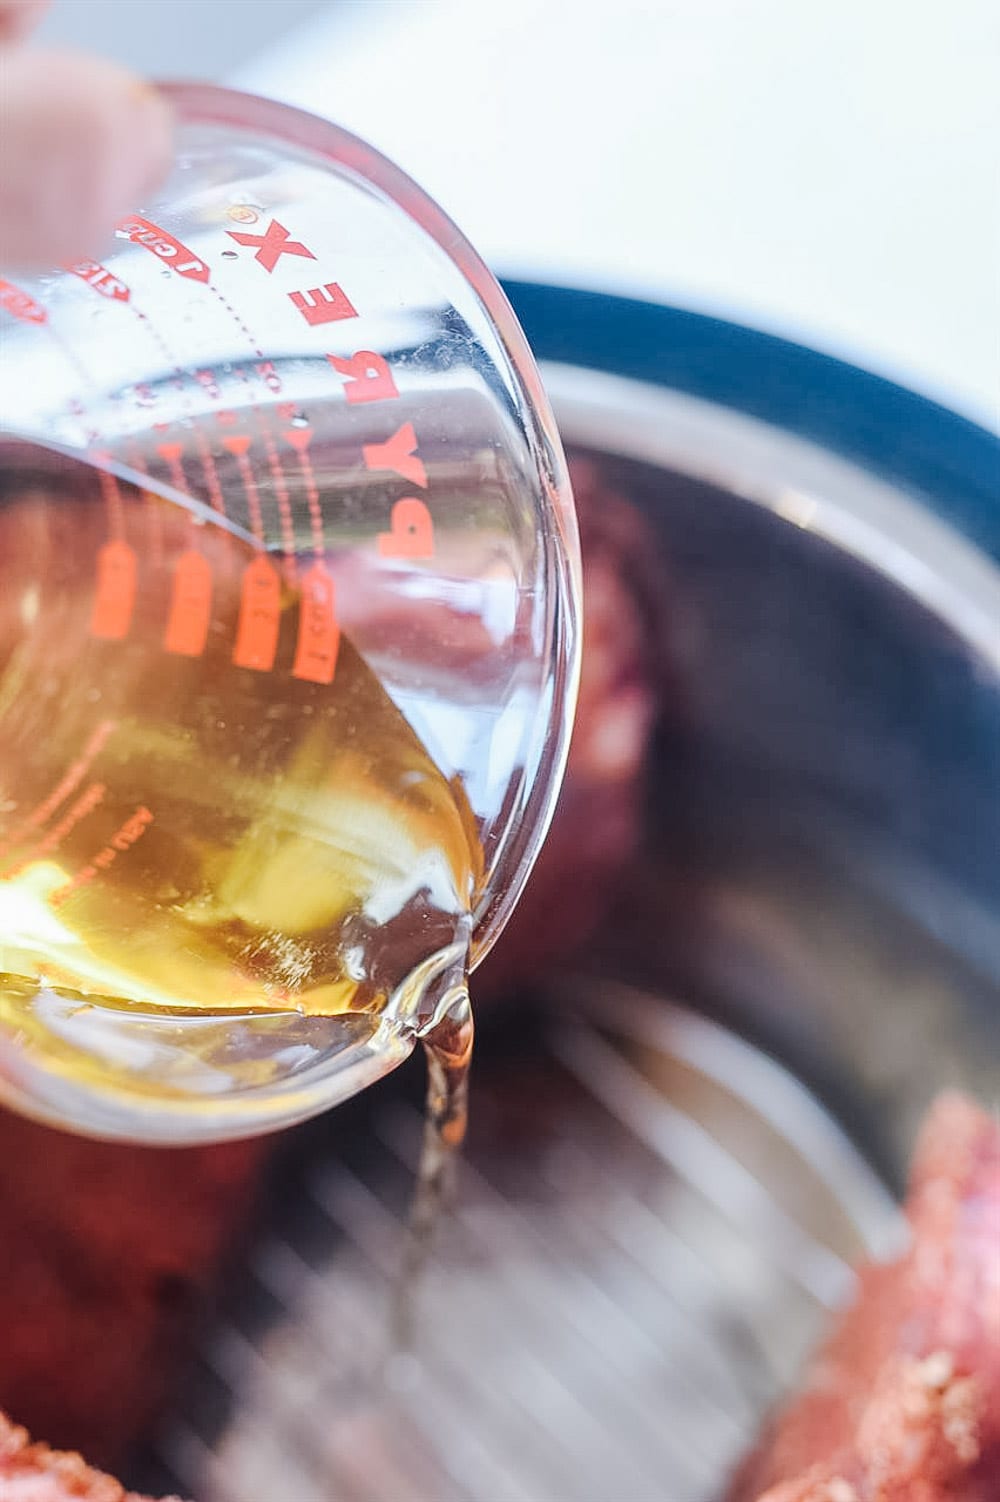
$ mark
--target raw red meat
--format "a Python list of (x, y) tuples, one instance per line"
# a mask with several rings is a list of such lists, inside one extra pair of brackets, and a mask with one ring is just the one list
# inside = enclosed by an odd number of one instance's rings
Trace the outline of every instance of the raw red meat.
[[(120, 1484), (108, 1475), (90, 1469), (77, 1454), (52, 1451), (45, 1445), (31, 1443), (25, 1430), (13, 1425), (0, 1413), (0, 1498), (5, 1502), (151, 1502), (133, 1492), (126, 1492)], [(175, 1497), (163, 1502), (179, 1502)]]
[(153, 1149), (92, 1141), (49, 1129), (0, 1109), (0, 1407), (57, 1446), (81, 1451), (98, 1464), (118, 1469), (136, 1437), (156, 1412), (167, 1391), (199, 1300), (251, 1203), (267, 1142), (236, 1143), (200, 1149)]
[(1000, 1502), (1000, 1123), (963, 1097), (952, 1093), (939, 1099), (924, 1128), (913, 1165), (907, 1210), (912, 1232), (911, 1248), (896, 1264), (864, 1268), (857, 1297), (812, 1366), (804, 1389), (772, 1426), (759, 1449), (736, 1479), (729, 1502)]

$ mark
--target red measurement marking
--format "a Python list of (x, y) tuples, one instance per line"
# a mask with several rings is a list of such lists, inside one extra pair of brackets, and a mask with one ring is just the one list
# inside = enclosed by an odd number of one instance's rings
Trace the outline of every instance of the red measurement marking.
[(247, 454), (252, 442), (250, 435), (244, 434), (233, 434), (222, 437), (223, 447), (235, 457), (247, 498), (249, 518), (254, 537), (262, 546), (265, 542), (262, 514), (258, 488)]
[(5, 872), (4, 880), (12, 880), (30, 865), (56, 849), (77, 824), (102, 802), (107, 790), (105, 784), (93, 783), (71, 806), (63, 818), (20, 859)]
[(365, 444), (363, 450), (365, 466), (371, 471), (390, 470), (422, 488), (427, 488), (426, 467), (416, 455), (417, 439), (412, 423), (402, 425), (385, 443)]
[(296, 574), (295, 556), (296, 550), (294, 522), (287, 483), (278, 451), (272, 436), (266, 427), (266, 420), (260, 415), (261, 435), (273, 480), (278, 506), (286, 575), (290, 582), (294, 582)]
[(310, 428), (291, 428), (284, 430), (282, 437), (297, 451), (303, 480), (305, 486), (312, 533), (313, 548), (317, 556), (322, 556), (324, 549), (323, 521), (319, 494), (314, 471), (308, 451), (313, 436)]
[(258, 359), (264, 359), (263, 351), (257, 344), (255, 337), (240, 315), (216, 285), (212, 284), (209, 289), (233, 319), (236, 323), (248, 341), (251, 348)]
[[(190, 425), (194, 444), (201, 466), (210, 503), (215, 511), (225, 517), (226, 506), (213, 454), (201, 428), (193, 419)], [(176, 363), (175, 358), (156, 326), (141, 309), (135, 308), (136, 315), (142, 322), (169, 364), (173, 367), (172, 374), (173, 384), (180, 394), (186, 411), (190, 413), (191, 406), (185, 387), (185, 373)], [(181, 462), (182, 446), (178, 443), (157, 445), (157, 451), (170, 467), (172, 483), (181, 491), (189, 493)], [(209, 395), (217, 396), (221, 394), (212, 371), (198, 370), (193, 375), (200, 385), (209, 387)], [(153, 424), (158, 430), (165, 425)]]
[(221, 397), (221, 391), (216, 374), (211, 368), (202, 368), (194, 371), (194, 378), (198, 385), (202, 387), (213, 401), (218, 401)]
[(432, 558), (434, 551), (434, 530), (431, 514), (424, 501), (416, 497), (405, 497), (396, 502), (392, 509), (390, 523), (390, 532), (378, 534), (378, 552), (385, 557), (404, 557), (416, 559)]
[(335, 672), (340, 640), (340, 631), (336, 620), (334, 582), (322, 563), (316, 561), (307, 571), (303, 578), (296, 652), (292, 672), (298, 679), (325, 684), (331, 683)]
[(237, 368), (236, 374), (243, 381), (265, 451), (274, 486), (279, 511), (285, 574), (290, 583), (294, 583), (296, 575), (295, 558), (295, 534), (289, 493), (279, 454), (268, 426), (267, 417), (254, 398), (252, 385), (243, 368)]
[(155, 567), (161, 565), (164, 559), (164, 546), (162, 505), (160, 497), (153, 492), (146, 490), (142, 492), (143, 497), (150, 556)]
[(26, 292), (8, 281), (0, 278), (0, 305), (14, 317), (22, 321), (39, 325), (46, 323), (48, 315), (46, 310)]
[[(162, 564), (164, 554), (163, 523), (160, 498), (152, 491), (143, 490), (144, 513), (148, 543), (148, 552), (155, 566)], [(143, 455), (139, 450), (129, 448), (129, 461), (133, 469), (144, 476), (148, 476), (148, 469)], [(141, 406), (142, 402), (137, 389), (137, 399)]]
[(116, 477), (104, 466), (110, 462), (110, 455), (100, 450), (91, 450), (90, 456), (97, 470), (98, 479), (108, 515), (109, 528), (113, 537), (122, 537), (124, 532), (124, 517), (122, 496)]
[(80, 755), (69, 767), (60, 780), (41, 803), (37, 805), (0, 845), (0, 854), (21, 841), (26, 834), (41, 827), (64, 801), (76, 790), (109, 737), (117, 727), (117, 721), (108, 719), (99, 722), (86, 743)]
[(179, 275), (187, 279), (207, 285), (210, 273), (206, 264), (181, 242), (160, 227), (141, 217), (131, 216), (119, 222), (117, 229), (134, 243), (143, 245)]
[[(191, 404), (186, 387), (185, 372), (180, 367), (174, 354), (163, 337), (158, 327), (145, 312), (133, 304), (132, 309), (161, 354), (171, 371), (171, 381), (180, 398), (186, 412), (191, 414)], [(170, 423), (157, 422), (153, 424), (154, 431), (168, 431)], [(140, 405), (144, 404), (138, 393), (141, 388), (136, 387), (137, 399)]]
[(295, 291), (288, 294), (289, 300), (309, 325), (313, 327), (358, 317), (357, 311), (338, 283), (328, 283), (323, 286), (301, 291)]
[(135, 602), (137, 583), (137, 559), (133, 548), (120, 537), (106, 543), (98, 550), (97, 559), (96, 590), (90, 624), (90, 635), (102, 640), (122, 640), (128, 634)]
[(193, 430), (194, 438), (212, 507), (222, 516), (226, 516), (226, 507), (214, 457), (201, 429), (195, 426)]
[(153, 820), (153, 814), (144, 806), (139, 806), (130, 818), (121, 827), (111, 839), (110, 846), (117, 852), (123, 852), (132, 846)]
[[(243, 371), (237, 368), (236, 374), (245, 382), (249, 402), (258, 427), (272, 477), (279, 511), (285, 574), (290, 583), (294, 583), (296, 576), (295, 555), (296, 551), (294, 525), (288, 489), (277, 448), (268, 426), (266, 414), (262, 412), (254, 396), (251, 383)], [(251, 331), (238, 313), (220, 290), (212, 283), (210, 289), (241, 330), (257, 358), (255, 371), (271, 393), (278, 394), (282, 391), (282, 381), (271, 361), (266, 360)]]
[(187, 495), (187, 484), (182, 462), (182, 444), (175, 442), (156, 444), (156, 451), (167, 465), (170, 473), (171, 481), (175, 488)]
[[(222, 516), (226, 515), (224, 495), (220, 484), (214, 456), (202, 430), (196, 422), (192, 421), (191, 428), (211, 506)], [(194, 379), (215, 401), (222, 395), (213, 371), (206, 369), (199, 369), (194, 372)], [(173, 356), (165, 344), (154, 325), (150, 323), (145, 314), (139, 313), (151, 334), (169, 361), (173, 362)], [(184, 372), (175, 364), (174, 369), (174, 385), (180, 390), (186, 409), (190, 412), (190, 405), (184, 390)], [(175, 450), (179, 462), (181, 445), (158, 445), (158, 451), (166, 458), (166, 450)], [(182, 470), (179, 488), (184, 486)]]
[[(157, 326), (143, 310), (132, 303), (132, 310), (137, 318), (143, 325), (147, 333), (156, 345), (171, 371), (172, 383), (185, 401), (185, 405), (190, 411), (190, 403), (186, 400), (185, 375), (178, 364), (175, 356), (166, 342)], [(159, 429), (165, 424), (154, 424)], [(140, 388), (136, 387), (137, 394)], [(142, 404), (137, 395), (137, 400)]]
[(187, 550), (179, 557), (173, 577), (171, 599), (164, 639), (164, 648), (172, 654), (189, 657), (198, 657), (205, 650), (211, 615), (212, 581), (210, 565), (203, 555), (193, 548)]
[(281, 585), (277, 570), (266, 556), (258, 555), (247, 567), (243, 575), (237, 637), (231, 661), (237, 666), (262, 671), (270, 671), (273, 666), (278, 644), (281, 614)]
[(107, 792), (106, 784), (96, 782), (91, 784), (70, 807), (65, 814), (44, 837), (37, 846), (33, 854), (33, 858), (50, 853), (58, 847), (75, 826), (102, 802)]
[(257, 250), (254, 258), (268, 273), (272, 273), (281, 255), (286, 254), (312, 259), (317, 259), (303, 243), (289, 239), (289, 231), (277, 221), (272, 219), (264, 235), (256, 235), (240, 231), (226, 231), (227, 235), (243, 246), (256, 246)]
[(346, 378), (345, 394), (349, 403), (358, 404), (397, 398), (399, 394), (388, 363), (381, 355), (371, 351), (360, 351), (348, 358), (342, 358), (328, 353), (327, 358), (334, 369)]
[[(46, 325), (48, 335), (72, 368), (77, 381), (81, 389), (90, 390), (95, 384), (91, 373), (72, 347), (50, 322)], [(94, 441), (99, 435), (95, 429), (91, 429), (86, 435), (88, 443)], [(85, 409), (81, 409), (81, 415)]]
[(130, 298), (130, 290), (124, 282), (101, 264), (91, 259), (65, 263), (64, 269), (84, 282), (103, 297), (120, 302), (128, 302)]
[(49, 903), (53, 906), (60, 906), (76, 889), (89, 884), (121, 854), (133, 846), (153, 821), (154, 816), (148, 808), (140, 805), (116, 832), (106, 846), (97, 853), (89, 864), (76, 873), (71, 880), (50, 894)]
[(255, 364), (255, 371), (272, 394), (279, 394), (283, 388), (281, 379), (276, 370), (272, 361), (266, 360)]

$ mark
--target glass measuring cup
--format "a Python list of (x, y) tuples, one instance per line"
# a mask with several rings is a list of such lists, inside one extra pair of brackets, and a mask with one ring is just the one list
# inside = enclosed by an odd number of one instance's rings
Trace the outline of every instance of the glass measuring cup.
[(169, 88), (178, 119), (176, 163), (161, 195), (121, 222), (106, 253), (32, 278), (4, 271), (0, 291), (0, 1096), (30, 1113), (100, 1134), (176, 1142), (240, 1135), (299, 1119), (348, 1096), (399, 1063), (464, 987), (465, 971), (490, 949), (519, 894), (547, 825), (565, 760), (577, 676), (578, 549), (561, 448), (530, 354), (498, 286), (445, 216), (398, 170), (341, 130), (290, 109), (212, 87)]

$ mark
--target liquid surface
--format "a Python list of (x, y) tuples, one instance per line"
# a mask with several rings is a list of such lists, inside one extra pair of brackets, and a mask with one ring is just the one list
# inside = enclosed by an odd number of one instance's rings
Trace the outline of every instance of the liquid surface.
[[(346, 637), (338, 638), (332, 682), (302, 661), (309, 560), (295, 572), (268, 560), (276, 648), (267, 671), (234, 664), (235, 645), (247, 628), (247, 572), (262, 562), (251, 546), (155, 497), (126, 497), (146, 508), (128, 629), (121, 633), (99, 571), (108, 569), (109, 515), (100, 495), (10, 481), (0, 509), (4, 587), (0, 610), (0, 1023), (30, 1049), (47, 1050), (65, 1072), (87, 1068), (80, 1026), (134, 1015), (205, 1027), (217, 1054), (230, 1015), (265, 1025), (276, 1049), (286, 1044), (284, 1016), (358, 1019), (343, 1044), (361, 1042), (407, 978), (447, 963), (461, 977), (481, 856), (462, 789), (446, 781)], [(193, 555), (212, 588), (201, 650), (190, 651), (192, 608), (178, 616), (178, 577)]]

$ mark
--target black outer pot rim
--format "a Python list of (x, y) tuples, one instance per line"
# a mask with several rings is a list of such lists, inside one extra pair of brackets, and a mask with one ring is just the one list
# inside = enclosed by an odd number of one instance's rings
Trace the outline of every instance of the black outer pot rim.
[(503, 284), (537, 359), (592, 369), (676, 390), (762, 420), (850, 460), (883, 479), (922, 496), (929, 508), (1000, 565), (1000, 437), (933, 401), (851, 364), (755, 329), (674, 307), (599, 292), (508, 280)]

